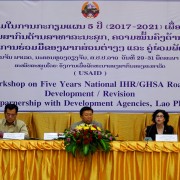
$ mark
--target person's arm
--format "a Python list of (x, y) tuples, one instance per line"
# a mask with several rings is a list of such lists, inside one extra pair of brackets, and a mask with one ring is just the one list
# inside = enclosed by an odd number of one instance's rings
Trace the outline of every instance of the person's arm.
[(92, 123), (101, 129), (103, 129), (102, 124), (100, 122), (94, 121)]
[(102, 129), (103, 129), (102, 125), (103, 124), (99, 123), (99, 127)]
[(175, 132), (174, 133), (174, 128), (172, 126), (168, 126), (170, 127), (170, 134), (174, 134)]
[(145, 127), (142, 132), (142, 138), (144, 139), (147, 135), (147, 127)]
[(73, 123), (72, 125), (71, 123), (70, 129), (75, 129), (75, 123)]
[(20, 128), (20, 133), (25, 133), (25, 139), (29, 138), (29, 135), (28, 130), (26, 125), (23, 121)]
[(76, 122), (72, 124), (71, 123), (70, 129), (75, 129), (76, 127), (77, 126), (81, 124), (82, 123), (84, 122)]

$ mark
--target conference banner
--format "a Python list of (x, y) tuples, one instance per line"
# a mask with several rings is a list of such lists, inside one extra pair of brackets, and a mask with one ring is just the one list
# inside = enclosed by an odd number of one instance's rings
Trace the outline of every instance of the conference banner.
[(180, 77), (179, 73), (180, 69), (180, 1), (62, 1), (0, 1), (0, 111), (2, 111), (7, 103), (16, 103), (21, 111), (76, 112), (83, 106), (91, 106), (96, 112), (152, 112), (157, 109), (164, 109), (170, 112), (180, 112)]

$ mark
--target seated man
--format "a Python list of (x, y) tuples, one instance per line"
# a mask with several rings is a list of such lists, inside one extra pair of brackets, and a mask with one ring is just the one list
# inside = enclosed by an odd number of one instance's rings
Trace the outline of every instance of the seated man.
[(19, 120), (16, 119), (18, 111), (18, 107), (14, 104), (8, 104), (5, 106), (4, 113), (5, 119), (1, 119), (0, 122), (0, 128), (1, 136), (3, 136), (3, 133), (25, 133), (25, 138), (29, 138), (29, 134), (25, 123), (23, 121)]
[(99, 122), (93, 120), (93, 109), (90, 107), (83, 107), (80, 111), (80, 115), (81, 121), (75, 123), (71, 125), (71, 129), (75, 129), (76, 127), (77, 126), (83, 123), (88, 124), (93, 124), (102, 129), (102, 124)]

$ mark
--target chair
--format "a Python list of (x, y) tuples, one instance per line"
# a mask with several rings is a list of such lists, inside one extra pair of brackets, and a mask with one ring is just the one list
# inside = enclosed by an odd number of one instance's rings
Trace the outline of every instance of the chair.
[(51, 113), (40, 112), (36, 113), (33, 113), (33, 123), (35, 127), (36, 131), (36, 137), (42, 139), (44, 138), (44, 133), (50, 133), (55, 132), (59, 133), (64, 132), (64, 130), (70, 126), (70, 114), (68, 113)]
[(114, 113), (110, 113), (110, 129), (111, 133), (115, 135), (115, 136), (118, 135), (117, 140), (125, 140), (136, 141), (143, 140), (142, 132), (145, 127), (146, 114), (132, 114)]
[(30, 137), (34, 137), (34, 133), (35, 135), (33, 128), (34, 130), (32, 122), (32, 113), (30, 112), (21, 112), (23, 113), (19, 112), (18, 111), (17, 119), (19, 119), (25, 122), (26, 125), (28, 130), (29, 134)]

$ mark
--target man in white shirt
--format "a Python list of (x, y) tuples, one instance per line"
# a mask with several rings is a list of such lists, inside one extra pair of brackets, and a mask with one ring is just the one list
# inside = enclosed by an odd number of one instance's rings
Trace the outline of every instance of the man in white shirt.
[(25, 123), (21, 120), (17, 120), (16, 118), (18, 113), (18, 107), (14, 104), (8, 104), (5, 106), (4, 113), (5, 119), (1, 119), (0, 122), (0, 128), (1, 136), (3, 136), (3, 133), (25, 133), (25, 138), (29, 138), (29, 134)]

